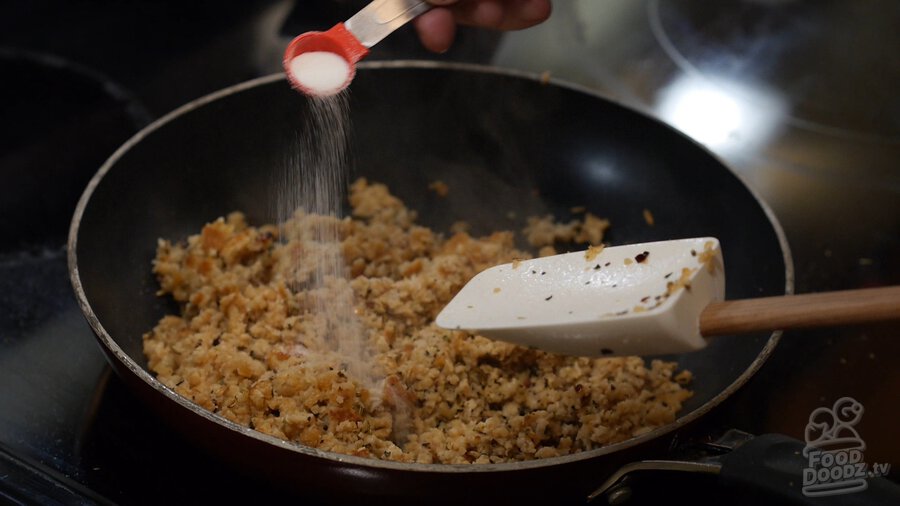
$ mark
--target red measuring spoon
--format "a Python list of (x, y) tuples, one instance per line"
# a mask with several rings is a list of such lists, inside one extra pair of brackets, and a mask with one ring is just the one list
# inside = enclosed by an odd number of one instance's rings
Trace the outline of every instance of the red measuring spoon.
[(309, 87), (291, 70), (291, 62), (297, 57), (305, 53), (318, 52), (328, 52), (338, 55), (348, 64), (349, 68), (345, 82), (333, 92), (337, 92), (347, 87), (355, 76), (357, 62), (369, 54), (369, 49), (399, 27), (431, 8), (428, 2), (417, 0), (374, 0), (352, 17), (343, 23), (339, 23), (327, 31), (322, 32), (316, 31), (304, 33), (293, 39), (286, 49), (283, 63), (289, 81), (294, 88), (303, 93), (311, 96), (322, 95), (321, 91)]

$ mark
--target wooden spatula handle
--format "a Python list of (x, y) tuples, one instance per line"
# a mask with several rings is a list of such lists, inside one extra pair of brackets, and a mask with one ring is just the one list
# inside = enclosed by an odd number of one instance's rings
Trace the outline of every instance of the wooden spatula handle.
[(817, 327), (900, 319), (900, 286), (888, 287), (740, 300), (711, 303), (700, 315), (700, 331), (703, 336), (725, 335), (782, 329)]

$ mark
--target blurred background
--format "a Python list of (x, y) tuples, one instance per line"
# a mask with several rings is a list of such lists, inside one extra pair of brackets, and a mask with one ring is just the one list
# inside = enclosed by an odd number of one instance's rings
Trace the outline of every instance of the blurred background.
[[(159, 502), (165, 495), (148, 486), (147, 473), (159, 473), (172, 480), (190, 468), (205, 467), (207, 475), (228, 476), (229, 471), (186, 449), (184, 443), (151, 421), (110, 373), (72, 296), (66, 271), (64, 241), (74, 206), (90, 177), (116, 148), (145, 125), (186, 102), (235, 83), (280, 71), (283, 48), (299, 32), (326, 29), (356, 13), (366, 2), (332, 0), (158, 1), (6, 1), (0, 4), (0, 392), (0, 496), (25, 501)], [(900, 284), (900, 57), (900, 4), (893, 0), (738, 0), (714, 2), (695, 0), (556, 0), (551, 20), (535, 28), (504, 34), (463, 28), (453, 49), (439, 56), (425, 52), (408, 26), (379, 44), (368, 59), (429, 59), (478, 63), (517, 69), (574, 83), (657, 117), (686, 133), (721, 157), (767, 202), (784, 228), (795, 262), (795, 289), (797, 293)], [(755, 433), (778, 432), (802, 439), (809, 412), (847, 395), (859, 400), (867, 410), (857, 429), (867, 444), (866, 461), (900, 464), (900, 439), (896, 438), (900, 370), (893, 361), (900, 353), (900, 325), (894, 323), (786, 333), (771, 359), (746, 387), (706, 419), (699, 431), (712, 434), (730, 426)], [(164, 454), (181, 454), (181, 465), (163, 468)], [(251, 497), (249, 487), (221, 497)], [(195, 497), (217, 497), (201, 487)]]

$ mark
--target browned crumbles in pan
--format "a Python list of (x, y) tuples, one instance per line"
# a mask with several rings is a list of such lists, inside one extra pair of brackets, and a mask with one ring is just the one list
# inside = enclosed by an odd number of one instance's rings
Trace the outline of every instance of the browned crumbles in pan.
[[(298, 214), (283, 228), (249, 226), (239, 212), (206, 225), (200, 233), (179, 244), (160, 239), (154, 267), (163, 294), (169, 294), (182, 305), (182, 314), (166, 316), (143, 339), (150, 368), (163, 383), (204, 408), (258, 431), (322, 450), (395, 461), (429, 463), (497, 463), (565, 455), (621, 441), (672, 422), (690, 392), (684, 385), (691, 380), (688, 371), (676, 372), (676, 363), (630, 357), (592, 359), (559, 356), (436, 327), (433, 318), (469, 278), (489, 266), (529, 256), (514, 248), (513, 233), (501, 231), (477, 239), (459, 231), (448, 238), (415, 223), (415, 214), (382, 185), (359, 180), (350, 187), (351, 219)], [(317, 261), (328, 252), (314, 236), (322, 223), (336, 227), (350, 278), (329, 277), (322, 283), (314, 283)], [(347, 356), (346, 347), (336, 352), (336, 334), (355, 330), (363, 336), (371, 368), (361, 367)], [(586, 237), (597, 246), (608, 223), (592, 216), (586, 225), (565, 225), (565, 235)], [(321, 302), (331, 297), (360, 323), (343, 330), (322, 313)], [(557, 233), (533, 220), (530, 231), (536, 244)]]

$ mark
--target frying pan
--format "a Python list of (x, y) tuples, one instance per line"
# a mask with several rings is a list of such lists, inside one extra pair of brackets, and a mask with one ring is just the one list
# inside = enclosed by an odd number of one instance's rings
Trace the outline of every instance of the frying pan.
[[(69, 242), (69, 266), (75, 294), (113, 369), (160, 416), (198, 444), (244, 470), (319, 497), (397, 498), (409, 501), (503, 500), (549, 498), (556, 502), (583, 498), (625, 462), (664, 452), (674, 435), (727, 398), (756, 372), (778, 343), (778, 333), (718, 338), (700, 352), (668, 357), (694, 373), (693, 395), (673, 423), (627, 441), (574, 455), (519, 463), (461, 466), (393, 463), (319, 451), (255, 432), (197, 407), (155, 380), (142, 353), (142, 336), (165, 314), (178, 311), (171, 299), (156, 296), (157, 285), (150, 268), (158, 238), (181, 239), (200, 230), (203, 224), (234, 210), (243, 210), (252, 224), (273, 222), (274, 173), (285, 168), (296, 148), (310, 104), (277, 75), (244, 83), (192, 102), (147, 127), (114, 153), (90, 182), (73, 216)], [(710, 235), (720, 239), (727, 260), (728, 299), (784, 294), (792, 289), (791, 263), (785, 239), (768, 209), (731, 171), (705, 149), (666, 125), (585, 89), (514, 72), (467, 65), (426, 62), (384, 62), (362, 65), (350, 89), (353, 175), (384, 183), (419, 214), (421, 223), (445, 232), (455, 220), (469, 221), (475, 234), (501, 229), (521, 229), (527, 216), (550, 214), (565, 220), (575, 205), (612, 221), (608, 241), (618, 244)], [(435, 180), (443, 180), (451, 190), (444, 199), (435, 199), (426, 189)], [(656, 216), (651, 227), (642, 216), (645, 208)]]

